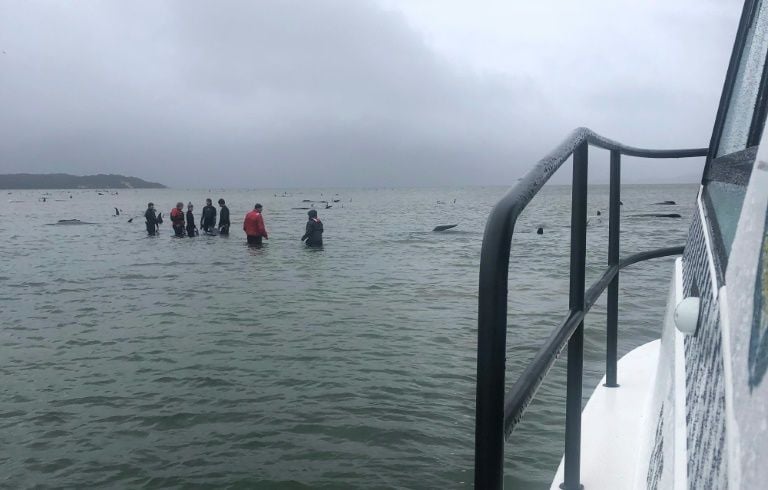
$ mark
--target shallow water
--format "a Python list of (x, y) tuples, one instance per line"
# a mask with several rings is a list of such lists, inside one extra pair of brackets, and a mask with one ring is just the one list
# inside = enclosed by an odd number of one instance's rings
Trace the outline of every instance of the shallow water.
[[(477, 281), (482, 229), (491, 207), (507, 190), (499, 188), (271, 190), (267, 191), (128, 190), (100, 195), (95, 191), (4, 191), (9, 201), (0, 212), (7, 233), (0, 245), (0, 302), (1, 308), (0, 487), (359, 488), (459, 488), (472, 486)], [(509, 385), (567, 309), (570, 188), (549, 186), (533, 202), (516, 227), (510, 276)], [(507, 445), (506, 484), (529, 488), (548, 487), (562, 454), (565, 362), (559, 361)], [(623, 191), (622, 251), (627, 253), (684, 243), (697, 186), (624, 186)], [(636, 265), (621, 274), (620, 354), (658, 336), (673, 259), (661, 259)], [(146, 237), (142, 217), (128, 225), (128, 217), (141, 215), (150, 199), (165, 216), (177, 200), (195, 202), (198, 216), (206, 197), (227, 199), (233, 220), (232, 236), (173, 239), (167, 218), (158, 237)], [(607, 186), (590, 187), (588, 280), (597, 276), (607, 257)], [(585, 397), (599, 379), (603, 370), (605, 297), (600, 299), (586, 325)], [(300, 242), (306, 216), (301, 200), (341, 200), (319, 213), (325, 225), (324, 250), (307, 250)], [(270, 238), (262, 249), (247, 248), (241, 228), (242, 217), (258, 199), (262, 204)], [(656, 219), (631, 215), (658, 211), (681, 213), (684, 219)], [(45, 226), (70, 217), (98, 225)], [(456, 223), (460, 226), (442, 233), (430, 232), (435, 225)], [(651, 205), (672, 198), (677, 206)], [(115, 218), (114, 205), (124, 212)]]

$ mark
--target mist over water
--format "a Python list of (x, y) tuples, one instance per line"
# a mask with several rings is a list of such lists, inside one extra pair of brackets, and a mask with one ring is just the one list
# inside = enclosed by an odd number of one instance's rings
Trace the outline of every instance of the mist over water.
[[(120, 190), (118, 195), (88, 191), (4, 191), (9, 202), (0, 211), (6, 234), (0, 245), (1, 358), (0, 487), (223, 488), (464, 488), (472, 485), (478, 265), (483, 229), (489, 211), (506, 187), (426, 189), (326, 189), (234, 191), (166, 190)], [(567, 310), (570, 188), (546, 187), (518, 222), (512, 244), (508, 346), (509, 386)], [(507, 484), (533, 488), (549, 486), (562, 453), (566, 364), (560, 360), (507, 445)], [(695, 185), (623, 187), (622, 254), (684, 243), (697, 189)], [(637, 264), (621, 274), (619, 354), (659, 336), (673, 259), (663, 259)], [(226, 198), (232, 219), (231, 236), (172, 239), (168, 212), (177, 201), (194, 202), (198, 219), (206, 198)], [(592, 186), (590, 190), (587, 281), (596, 279), (607, 260), (608, 186)], [(605, 346), (605, 300), (603, 296), (586, 319), (585, 398), (602, 376)], [(316, 204), (325, 228), (323, 250), (307, 250), (300, 241), (306, 219), (304, 199), (333, 201), (331, 210)], [(270, 238), (261, 249), (246, 247), (241, 218), (260, 201)], [(158, 237), (146, 237), (142, 215), (148, 200), (167, 218)], [(632, 215), (651, 212), (680, 213), (683, 219), (657, 219)], [(59, 220), (76, 218), (97, 225), (47, 226)], [(433, 233), (434, 225), (459, 224), (447, 232)], [(663, 200), (676, 200), (676, 206), (653, 206)]]

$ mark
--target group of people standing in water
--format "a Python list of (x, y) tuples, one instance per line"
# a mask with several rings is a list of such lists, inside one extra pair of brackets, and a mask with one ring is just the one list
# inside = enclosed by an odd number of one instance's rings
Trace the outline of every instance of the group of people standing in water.
[[(200, 228), (206, 235), (229, 235), (230, 224), (230, 213), (224, 199), (218, 199), (220, 210), (218, 214), (210, 199), (206, 199), (206, 204), (202, 211), (200, 219)], [(183, 210), (184, 204), (180, 201), (170, 212), (170, 218), (175, 237), (194, 237), (199, 235), (199, 231), (195, 223), (194, 208), (192, 203), (188, 202), (186, 214)], [(243, 228), (249, 245), (261, 245), (263, 240), (268, 238), (262, 214), (263, 206), (257, 202), (252, 210), (244, 218)], [(323, 224), (318, 218), (317, 211), (313, 209), (308, 212), (308, 219), (305, 233), (301, 239), (309, 247), (322, 247)], [(161, 213), (157, 215), (153, 203), (149, 202), (145, 213), (146, 227), (148, 235), (156, 235), (159, 231), (159, 225), (163, 222)]]

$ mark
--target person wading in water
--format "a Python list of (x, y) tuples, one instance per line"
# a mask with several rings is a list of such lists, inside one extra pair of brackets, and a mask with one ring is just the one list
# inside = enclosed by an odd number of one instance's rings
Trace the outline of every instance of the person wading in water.
[(245, 216), (243, 227), (247, 237), (247, 241), (249, 245), (262, 245), (262, 238), (268, 239), (268, 235), (264, 225), (262, 214), (262, 205), (258, 203), (253, 207), (255, 208)]
[(195, 224), (193, 210), (193, 204), (189, 201), (186, 214), (186, 226), (187, 236), (191, 237), (195, 237), (199, 233)]
[(184, 237), (184, 221), (183, 204), (182, 202), (178, 202), (175, 208), (172, 209), (170, 213), (170, 217), (175, 236), (178, 237)]
[(148, 207), (145, 213), (146, 227), (148, 235), (153, 236), (157, 234), (158, 228), (158, 219), (155, 213), (154, 205), (152, 202), (148, 202)]
[(219, 235), (229, 235), (230, 220), (228, 207), (225, 205), (225, 201), (223, 198), (218, 200), (218, 203), (220, 207), (219, 216)]
[(310, 247), (322, 247), (323, 223), (318, 218), (317, 210), (312, 210), (308, 211), (308, 220), (306, 226), (306, 231), (301, 239), (302, 241), (306, 240), (306, 245)]
[(201, 227), (204, 232), (211, 234), (216, 225), (216, 219), (217, 213), (216, 208), (212, 206), (212, 201), (210, 198), (206, 200), (206, 206), (202, 209), (201, 223)]

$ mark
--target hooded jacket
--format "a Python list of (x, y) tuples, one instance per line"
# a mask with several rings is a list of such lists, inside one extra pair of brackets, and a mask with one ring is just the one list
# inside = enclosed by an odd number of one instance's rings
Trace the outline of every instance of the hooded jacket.
[(304, 235), (301, 239), (306, 241), (307, 246), (322, 246), (322, 242), (323, 224), (318, 218), (310, 218), (306, 225), (306, 231)]
[(247, 236), (260, 236), (268, 239), (268, 235), (264, 225), (263, 218), (260, 212), (254, 209), (247, 214), (244, 221), (243, 228)]
[(174, 227), (180, 226), (184, 226), (184, 212), (177, 208), (173, 208), (170, 213), (170, 218)]

